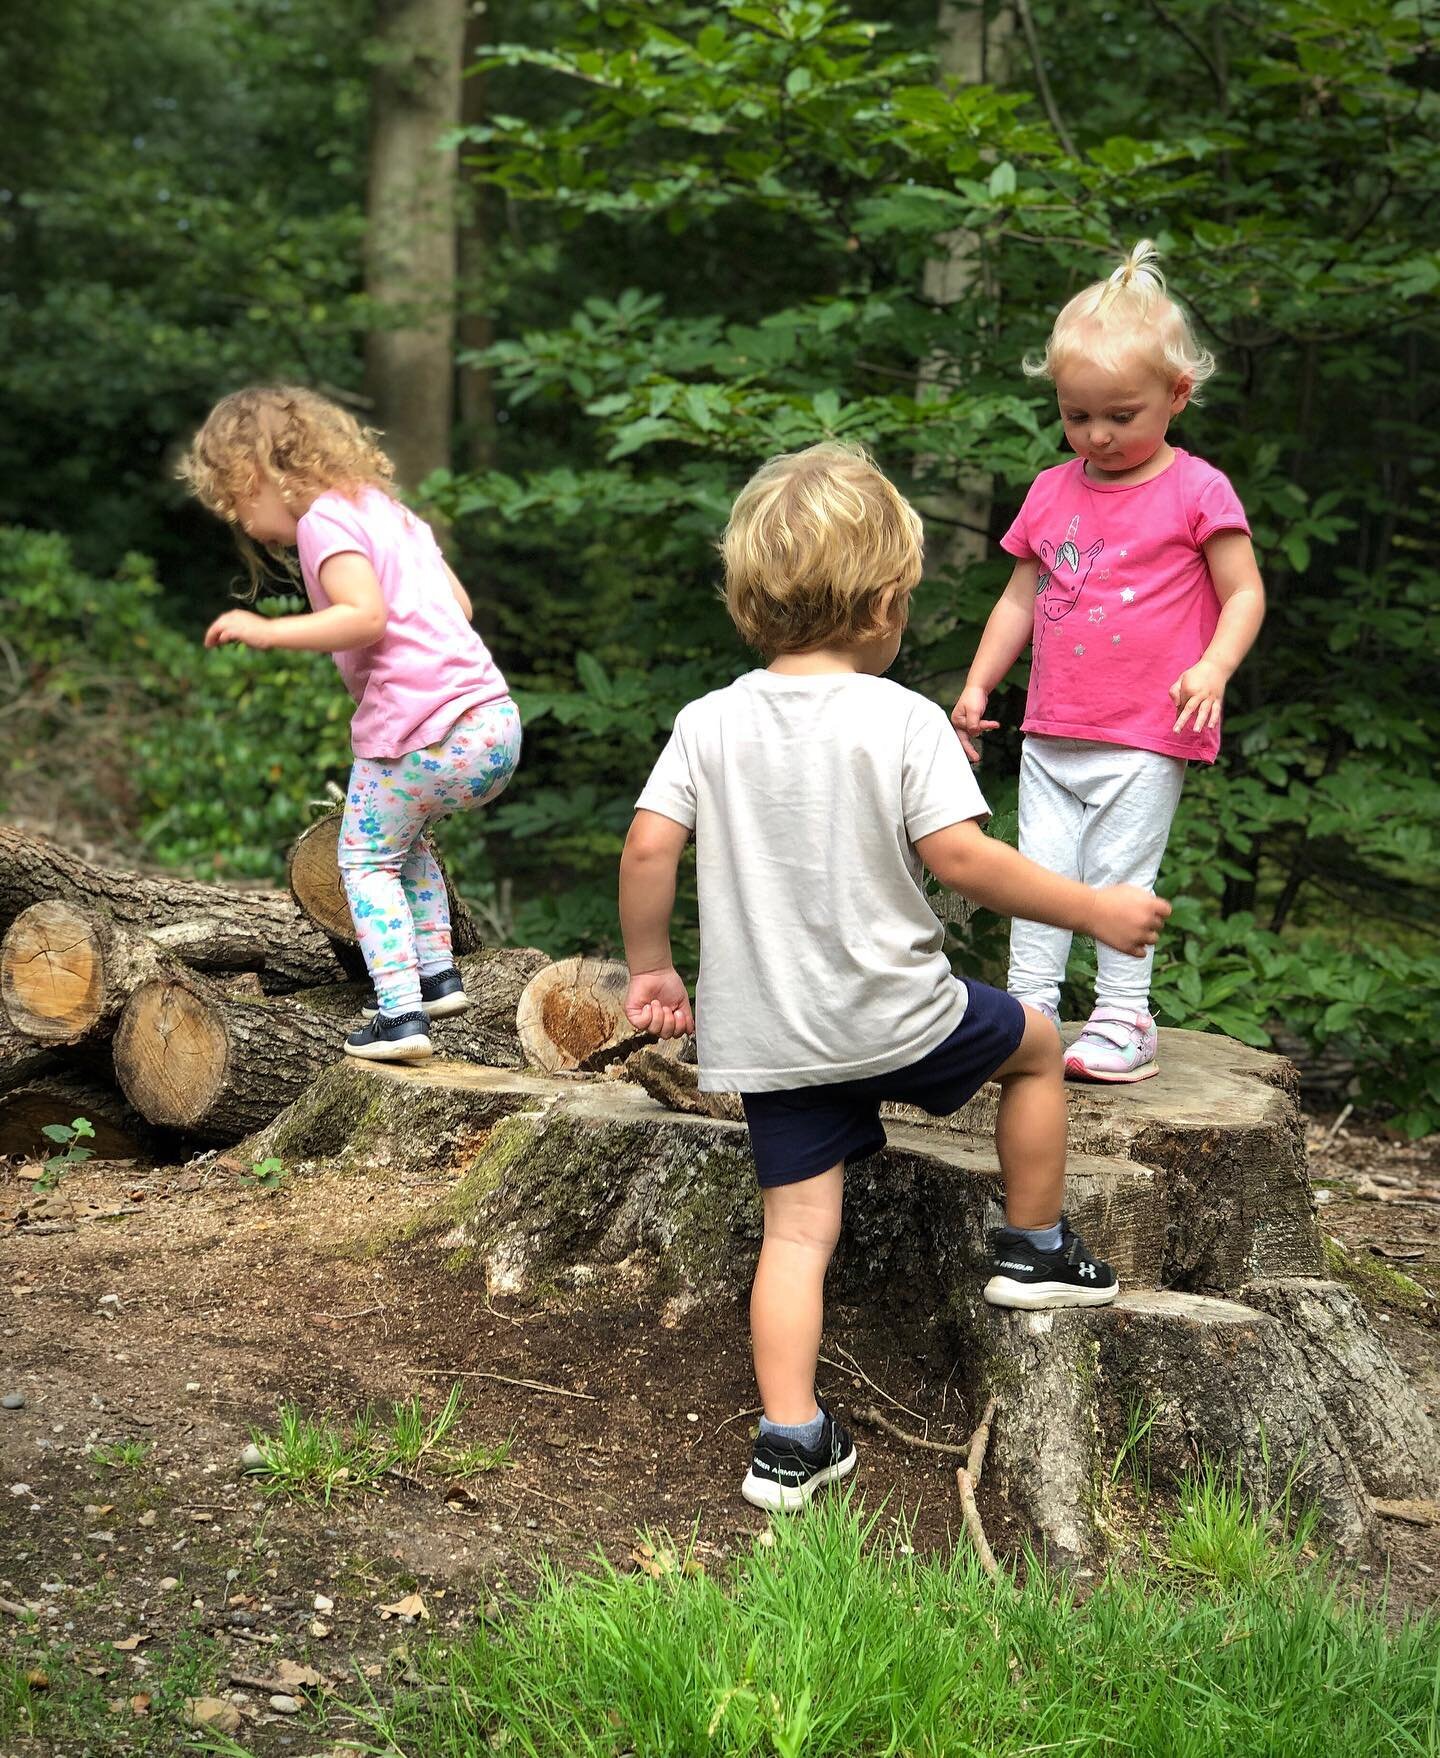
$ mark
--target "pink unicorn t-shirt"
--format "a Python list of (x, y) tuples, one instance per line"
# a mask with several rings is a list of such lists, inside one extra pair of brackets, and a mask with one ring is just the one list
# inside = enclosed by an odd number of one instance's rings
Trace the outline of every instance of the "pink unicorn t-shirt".
[(1212, 763), (1219, 751), (1219, 727), (1173, 732), (1176, 710), (1167, 692), (1178, 677), (1201, 658), (1216, 629), (1220, 606), (1202, 545), (1220, 530), (1250, 531), (1244, 510), (1223, 473), (1177, 447), (1172, 463), (1157, 476), (1134, 485), (1090, 478), (1078, 458), (1044, 471), (1032, 485), (1013, 524), (1000, 542), (1009, 555), (1041, 564), (1034, 614), (1032, 667), (1023, 730), (1028, 733), (1112, 743)]
[(387, 758), (418, 750), (440, 739), (469, 708), (506, 698), (509, 688), (483, 641), (469, 624), (456, 601), (440, 550), (428, 524), (386, 493), (371, 487), (353, 500), (334, 490), (320, 495), (298, 522), (297, 544), (303, 580), (312, 608), (322, 610), (331, 603), (319, 583), (320, 566), (336, 553), (357, 552), (372, 563), (388, 613), (386, 630), (372, 645), (332, 655), (356, 708), (351, 727), (352, 748), (359, 757)]

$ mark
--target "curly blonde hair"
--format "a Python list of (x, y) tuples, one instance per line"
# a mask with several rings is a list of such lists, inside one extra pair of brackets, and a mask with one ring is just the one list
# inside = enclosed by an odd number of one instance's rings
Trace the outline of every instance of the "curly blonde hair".
[[(725, 572), (724, 596), (732, 620), (743, 640), (768, 658), (829, 645), (852, 646), (903, 626), (910, 594), (922, 574), (923, 530), (918, 516), (863, 449), (831, 441), (770, 459), (748, 482), (736, 500), (720, 546)], [(893, 591), (895, 599), (882, 616), (882, 600)]]
[(1092, 283), (1069, 301), (1058, 314), (1042, 357), (1027, 357), (1022, 365), (1027, 376), (1053, 378), (1066, 361), (1082, 358), (1107, 368), (1116, 368), (1141, 354), (1172, 385), (1185, 378), (1191, 385), (1191, 401), (1199, 401), (1195, 393), (1216, 371), (1214, 355), (1197, 341), (1186, 313), (1168, 293), (1155, 244), (1142, 238), (1107, 279)]

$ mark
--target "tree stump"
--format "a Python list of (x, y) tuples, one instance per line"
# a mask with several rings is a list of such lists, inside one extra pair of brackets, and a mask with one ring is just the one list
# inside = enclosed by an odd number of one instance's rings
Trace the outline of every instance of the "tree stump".
[(653, 1048), (658, 1054), (678, 1059), (686, 1049), (686, 1039), (659, 1040), (635, 1030), (623, 1011), (630, 976), (624, 963), (587, 957), (570, 957), (537, 972), (520, 997), (516, 1016), (520, 1039), (530, 1066), (547, 1073), (586, 1069), (594, 1072), (644, 1046)]
[(158, 935), (157, 945), (183, 959), (205, 944), (247, 943), (263, 949), (263, 986), (272, 994), (345, 979), (349, 975), (326, 937), (300, 914), (288, 892), (200, 884), (188, 880), (95, 867), (55, 843), (0, 825), (0, 930), (29, 906), (50, 900), (103, 910), (118, 925), (146, 935)]
[[(286, 872), (288, 889), (302, 913), (330, 939), (345, 945), (357, 945), (357, 938), (338, 864), (338, 847), (343, 810), (328, 812), (303, 831), (289, 850)], [(479, 929), (468, 907), (455, 891), (444, 862), (431, 838), (427, 842), (445, 881), (451, 920), (453, 949), (457, 956), (478, 952), (483, 944)]]
[(113, 1042), (116, 1076), (127, 1098), (150, 1123), (212, 1141), (231, 1142), (266, 1123), (303, 1092), (319, 1072), (342, 1052), (335, 1026), (326, 1017), (286, 999), (239, 997), (195, 976), (167, 976), (142, 984), (130, 995)]

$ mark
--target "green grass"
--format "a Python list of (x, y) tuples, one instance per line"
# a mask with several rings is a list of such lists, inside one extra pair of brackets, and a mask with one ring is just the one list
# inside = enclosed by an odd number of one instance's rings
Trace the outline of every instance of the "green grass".
[(90, 1459), (96, 1464), (118, 1470), (134, 1470), (143, 1465), (153, 1449), (151, 1443), (138, 1440), (127, 1440), (108, 1445), (97, 1445), (90, 1450)]
[(1341, 1599), (1291, 1538), (1272, 1539), (1263, 1521), (1212, 1475), (1189, 1487), (1171, 1533), (1171, 1550), (1128, 1576), (1107, 1575), (1084, 1602), (1033, 1565), (1023, 1586), (987, 1580), (967, 1551), (942, 1562), (904, 1554), (904, 1535), (888, 1538), (837, 1497), (774, 1529), (772, 1545), (756, 1544), (720, 1578), (675, 1567), (660, 1575), (622, 1573), (601, 1562), (579, 1577), (547, 1569), (533, 1598), (513, 1601), (497, 1625), (417, 1651), (411, 1662), (423, 1682), (369, 1708), (367, 1752), (399, 1758), (463, 1758), (491, 1748), (541, 1758), (697, 1753), (782, 1758), (1025, 1758), (1041, 1754), (1173, 1758), (1365, 1758), (1378, 1753), (1427, 1758), (1440, 1750), (1440, 1623), (1431, 1617), (1388, 1629), (1382, 1613)]

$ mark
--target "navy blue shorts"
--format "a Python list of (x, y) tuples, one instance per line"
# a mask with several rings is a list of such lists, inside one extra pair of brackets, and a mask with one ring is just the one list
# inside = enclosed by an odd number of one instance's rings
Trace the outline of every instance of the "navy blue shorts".
[(1025, 1012), (1019, 1000), (986, 985), (966, 980), (969, 1001), (963, 1021), (942, 1043), (916, 1062), (883, 1074), (785, 1090), (741, 1094), (760, 1186), (772, 1187), (809, 1179), (843, 1161), (858, 1160), (882, 1149), (886, 1141), (879, 1110), (883, 1101), (910, 1103), (934, 1115), (948, 1115), (963, 1106), (1016, 1051), (1025, 1030)]

